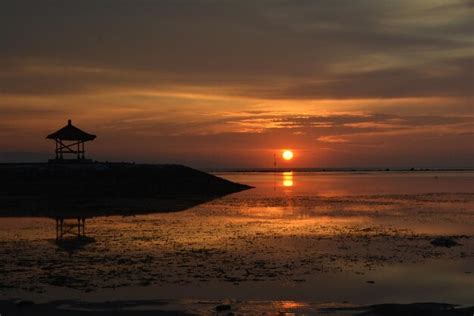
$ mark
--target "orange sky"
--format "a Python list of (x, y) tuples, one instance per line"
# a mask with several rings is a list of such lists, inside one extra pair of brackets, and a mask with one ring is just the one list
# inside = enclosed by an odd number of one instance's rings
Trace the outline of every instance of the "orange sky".
[(339, 2), (289, 1), (239, 1), (217, 2), (208, 0), (191, 2), (163, 1), (159, 2), (89, 1), (44, 5), (34, 1), (2, 3), (0, 10), (0, 161), (42, 161), (52, 156), (53, 144), (44, 137), (67, 123), (69, 118), (79, 127), (99, 137), (88, 146), (90, 157), (100, 160), (184, 163), (201, 168), (226, 167), (272, 167), (274, 153), (286, 147), (294, 150), (296, 158), (287, 164), (296, 167), (474, 167), (473, 88), (473, 7), (470, 1), (343, 1)]

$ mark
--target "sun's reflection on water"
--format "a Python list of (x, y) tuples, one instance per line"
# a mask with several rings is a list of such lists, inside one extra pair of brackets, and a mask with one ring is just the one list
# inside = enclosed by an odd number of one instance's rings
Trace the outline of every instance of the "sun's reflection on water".
[(280, 307), (286, 309), (291, 309), (304, 307), (308, 306), (308, 304), (304, 302), (292, 301), (277, 301), (274, 303)]
[(293, 172), (284, 172), (282, 173), (283, 181), (282, 183), (284, 187), (293, 187), (294, 185), (293, 176)]

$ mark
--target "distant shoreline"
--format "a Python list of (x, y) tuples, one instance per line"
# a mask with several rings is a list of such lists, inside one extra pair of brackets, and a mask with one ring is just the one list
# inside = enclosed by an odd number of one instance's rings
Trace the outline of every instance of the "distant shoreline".
[[(193, 169), (199, 170), (205, 172), (214, 173), (237, 172), (242, 173), (289, 172), (371, 172), (474, 172), (474, 167), (470, 168), (414, 168), (396, 168), (389, 167), (385, 168), (379, 167), (374, 168), (368, 167), (361, 168), (351, 167), (320, 168), (310, 167), (292, 168), (288, 167), (272, 168), (205, 168), (193, 167)], [(76, 165), (95, 165), (103, 164), (115, 166), (137, 165), (148, 166), (172, 166), (176, 164), (156, 163), (124, 162), (111, 162), (107, 161), (103, 162), (99, 161), (93, 161), (90, 163)], [(46, 162), (0, 162), (0, 167), (5, 166), (26, 166), (30, 165), (32, 166), (51, 165), (50, 163)]]
[(329, 172), (473, 172), (474, 168), (221, 168), (223, 169), (218, 168), (216, 169), (200, 169), (207, 172), (216, 173), (234, 172), (243, 173), (255, 173), (288, 172), (316, 172), (314, 173), (322, 172), (320, 173)]

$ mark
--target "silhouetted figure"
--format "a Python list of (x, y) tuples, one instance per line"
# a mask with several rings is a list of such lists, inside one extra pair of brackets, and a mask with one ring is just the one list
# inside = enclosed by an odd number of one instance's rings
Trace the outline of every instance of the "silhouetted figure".
[(55, 155), (56, 155), (55, 160), (57, 162), (64, 160), (64, 156), (69, 154), (76, 155), (76, 161), (85, 161), (85, 153), (84, 142), (95, 140), (96, 135), (89, 134), (72, 125), (71, 120), (68, 120), (68, 125), (53, 133), (47, 136), (47, 139), (51, 139), (55, 140), (56, 144)]

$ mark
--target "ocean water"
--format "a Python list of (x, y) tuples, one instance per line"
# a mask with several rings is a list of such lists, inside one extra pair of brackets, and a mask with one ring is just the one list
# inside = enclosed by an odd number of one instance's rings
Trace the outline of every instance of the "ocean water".
[[(217, 173), (220, 177), (254, 186), (251, 190), (229, 195), (178, 213), (154, 214), (140, 216), (91, 218), (86, 221), (86, 233), (94, 241), (73, 247), (55, 242), (55, 224), (53, 220), (42, 218), (0, 218), (0, 299), (16, 298), (31, 299), (40, 302), (63, 299), (97, 302), (111, 300), (165, 300), (167, 308), (198, 312), (211, 311), (216, 304), (229, 301), (237, 310), (298, 312), (336, 306), (355, 306), (379, 303), (442, 302), (474, 306), (474, 172), (289, 172), (281, 173)], [(433, 246), (430, 241), (438, 237), (451, 237), (460, 244), (450, 248)]]

